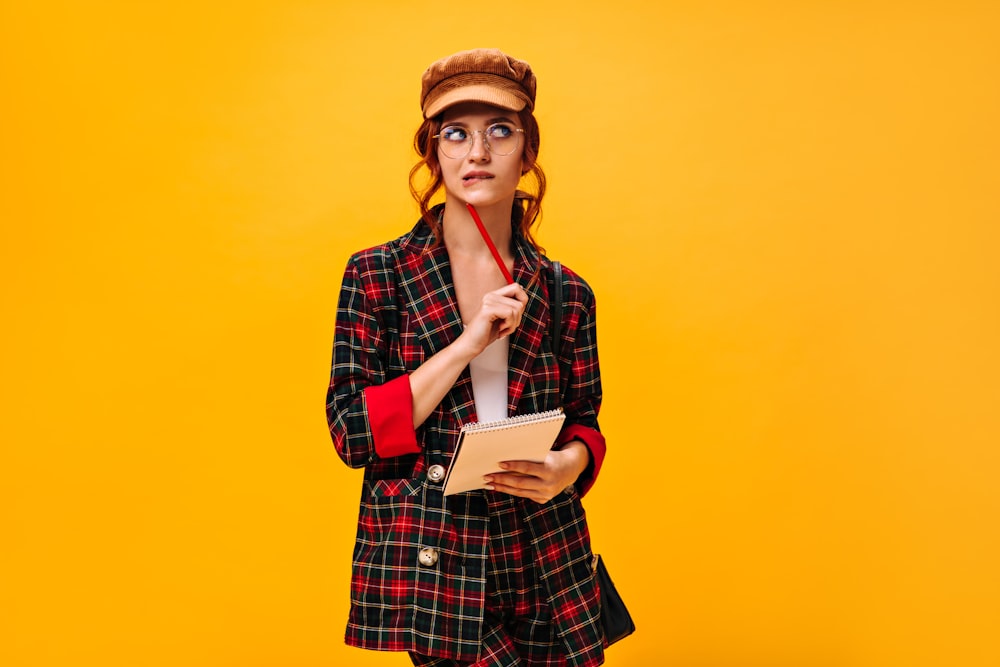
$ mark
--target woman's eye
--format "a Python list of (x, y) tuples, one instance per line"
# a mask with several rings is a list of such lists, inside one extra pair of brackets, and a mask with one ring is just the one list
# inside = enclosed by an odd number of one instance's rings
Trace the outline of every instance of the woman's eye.
[(492, 125), (488, 130), (488, 137), (496, 139), (501, 139), (510, 137), (515, 132), (511, 126), (500, 124)]
[(451, 142), (464, 142), (467, 137), (466, 131), (461, 128), (449, 127), (441, 131), (441, 136), (443, 140)]

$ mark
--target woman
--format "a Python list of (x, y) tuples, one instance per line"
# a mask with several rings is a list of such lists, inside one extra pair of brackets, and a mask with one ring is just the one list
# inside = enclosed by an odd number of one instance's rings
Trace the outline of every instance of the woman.
[[(423, 215), (409, 234), (354, 255), (348, 262), (339, 301), (327, 416), (337, 452), (349, 466), (365, 468), (353, 565), (351, 608), (346, 643), (368, 649), (407, 651), (416, 665), (597, 665), (603, 663), (603, 644), (587, 526), (580, 499), (597, 477), (606, 448), (597, 421), (601, 391), (596, 345), (594, 296), (587, 283), (567, 268), (559, 286), (553, 284), (552, 266), (532, 238), (530, 229), (538, 215), (546, 180), (536, 160), (540, 137), (533, 113), (536, 81), (529, 65), (491, 48), (457, 53), (432, 64), (424, 74), (421, 99), (424, 120), (414, 138), (420, 161), (411, 173), (411, 188)], [(562, 430), (545, 462), (510, 461), (503, 472), (486, 477), (486, 490), (443, 496), (442, 486), (462, 424), (560, 408), (567, 416)], [(509, 285), (473, 220), (474, 206), (514, 282)], [(557, 288), (562, 292), (561, 340), (551, 341), (550, 308)], [(533, 196), (517, 190), (520, 179), (531, 173), (539, 187)], [(430, 172), (429, 186), (421, 190), (412, 184), (424, 167)], [(430, 199), (444, 187), (445, 204), (430, 208)]]

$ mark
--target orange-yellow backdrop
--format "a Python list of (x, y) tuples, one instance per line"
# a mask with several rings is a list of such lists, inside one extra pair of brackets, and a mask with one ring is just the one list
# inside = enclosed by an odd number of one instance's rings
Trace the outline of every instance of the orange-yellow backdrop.
[(1000, 20), (992, 2), (518, 2), (457, 6), (276, 0), (272, 2), (3, 2), (0, 12), (2, 342), (0, 665), (241, 666), (404, 665), (405, 656), (352, 650), (342, 645), (359, 474), (342, 466), (327, 438), (323, 411), (336, 293), (348, 253), (403, 233), (416, 216), (406, 189), (421, 72), (431, 60), (461, 48), (496, 45), (530, 61), (540, 76), (538, 107), (551, 190), (540, 234), (550, 253), (584, 274), (597, 290), (606, 399), (602, 422), (611, 447), (603, 477), (586, 501), (594, 537), (635, 614), (639, 634), (610, 650), (607, 664), (747, 667), (980, 666), (1000, 664), (1000, 484), (999, 86)]

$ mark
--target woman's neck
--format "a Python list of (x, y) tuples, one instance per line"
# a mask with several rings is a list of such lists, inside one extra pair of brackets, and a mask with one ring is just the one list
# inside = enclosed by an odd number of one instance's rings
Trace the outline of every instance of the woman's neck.
[[(443, 240), (449, 251), (473, 254), (490, 253), (465, 203), (456, 199), (447, 198), (443, 216)], [(476, 207), (476, 211), (494, 244), (504, 259), (512, 259), (511, 244), (512, 237), (511, 212), (513, 201), (486, 207)]]

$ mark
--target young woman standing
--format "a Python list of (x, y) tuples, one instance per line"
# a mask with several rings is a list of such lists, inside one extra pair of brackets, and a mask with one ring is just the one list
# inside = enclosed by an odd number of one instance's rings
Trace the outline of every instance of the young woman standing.
[[(606, 447), (597, 422), (601, 398), (593, 291), (568, 267), (556, 286), (551, 263), (531, 236), (546, 185), (538, 160), (539, 128), (533, 114), (536, 80), (529, 65), (492, 48), (456, 53), (431, 65), (423, 76), (421, 102), (424, 119), (414, 138), (420, 160), (411, 174), (411, 189), (422, 211), (415, 228), (397, 239), (355, 254), (347, 264), (339, 300), (327, 412), (331, 435), (339, 454), (348, 466), (365, 468), (354, 557), (347, 643), (364, 648), (408, 652), (416, 665), (600, 665), (603, 661), (603, 640), (588, 531), (581, 499), (598, 475)], [(487, 489), (444, 496), (442, 487), (462, 425), (559, 408), (567, 415), (561, 433), (544, 462), (509, 461), (503, 472), (486, 476)], [(550, 310), (557, 289), (562, 297), (561, 336), (552, 341)], [(509, 284), (474, 221), (477, 212), (513, 282)], [(534, 177), (534, 193), (517, 189), (524, 176)], [(424, 189), (412, 185), (425, 168), (431, 177)], [(444, 203), (431, 207), (430, 201), (443, 187)]]

